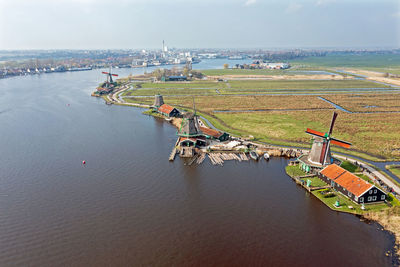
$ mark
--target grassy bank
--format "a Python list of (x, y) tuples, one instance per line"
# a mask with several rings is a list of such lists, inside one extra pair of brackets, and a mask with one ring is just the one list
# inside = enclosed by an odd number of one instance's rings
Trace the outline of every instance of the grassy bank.
[(395, 175), (400, 178), (400, 165), (387, 165), (386, 168), (388, 170)]

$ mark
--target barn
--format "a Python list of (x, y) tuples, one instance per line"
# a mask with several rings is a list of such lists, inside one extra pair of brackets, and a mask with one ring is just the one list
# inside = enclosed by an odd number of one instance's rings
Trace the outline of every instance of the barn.
[(228, 133), (222, 132), (212, 129), (205, 127), (200, 127), (201, 132), (206, 136), (206, 138), (210, 139), (214, 139), (220, 141), (226, 141), (229, 139), (229, 135)]
[(364, 204), (379, 202), (386, 200), (387, 196), (382, 190), (346, 170), (335, 164), (330, 164), (318, 173), (318, 177), (329, 185), (334, 189), (346, 196), (355, 202), (359, 204), (366, 203)]
[(157, 110), (158, 110), (158, 112), (167, 117), (176, 117), (180, 115), (180, 111), (175, 108), (171, 106), (166, 104), (162, 104)]

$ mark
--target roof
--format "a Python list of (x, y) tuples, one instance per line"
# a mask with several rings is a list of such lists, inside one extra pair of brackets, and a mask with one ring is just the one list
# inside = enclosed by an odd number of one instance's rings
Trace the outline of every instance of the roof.
[(326, 167), (319, 173), (321, 173), (325, 176), (332, 180), (334, 180), (339, 177), (339, 176), (345, 172), (346, 172), (346, 170), (342, 168), (335, 164), (331, 164)]
[(161, 105), (158, 109), (159, 112), (160, 110), (160, 112), (168, 114), (172, 112), (174, 108), (174, 107), (171, 106), (166, 104)]
[(373, 185), (367, 182), (355, 175), (335, 164), (331, 164), (324, 168), (320, 173), (327, 177), (328, 179), (333, 180), (339, 185), (356, 196), (360, 196), (370, 189), (374, 187)]
[(221, 137), (224, 133), (221, 132), (216, 130), (205, 127), (200, 127), (200, 129), (203, 133), (204, 134), (208, 135), (209, 136), (213, 136), (211, 137), (217, 138)]
[(375, 186), (372, 185), (351, 173), (347, 171), (345, 173), (338, 177), (335, 181), (336, 183), (340, 185), (347, 190), (357, 196), (360, 196), (368, 190)]

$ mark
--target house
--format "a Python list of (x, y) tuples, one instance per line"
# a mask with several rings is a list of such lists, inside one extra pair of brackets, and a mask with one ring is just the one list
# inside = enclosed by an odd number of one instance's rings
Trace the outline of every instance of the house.
[(200, 129), (202, 133), (206, 136), (206, 138), (210, 139), (214, 139), (220, 141), (227, 141), (229, 138), (229, 134), (224, 132), (222, 132), (212, 129), (205, 127), (201, 127), (200, 125)]
[(382, 190), (346, 170), (335, 164), (330, 164), (318, 173), (318, 177), (329, 185), (334, 189), (346, 196), (355, 202), (359, 204), (365, 203), (365, 204), (378, 202), (386, 200), (387, 196)]
[(167, 117), (176, 117), (180, 115), (180, 111), (175, 108), (169, 105), (165, 104), (162, 104), (157, 110), (158, 112)]

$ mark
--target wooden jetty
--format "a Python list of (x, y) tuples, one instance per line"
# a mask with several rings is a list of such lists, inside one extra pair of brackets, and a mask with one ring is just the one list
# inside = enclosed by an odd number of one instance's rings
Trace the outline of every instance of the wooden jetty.
[(171, 152), (170, 156), (169, 157), (169, 161), (174, 161), (175, 157), (177, 153), (177, 149), (175, 146)]

